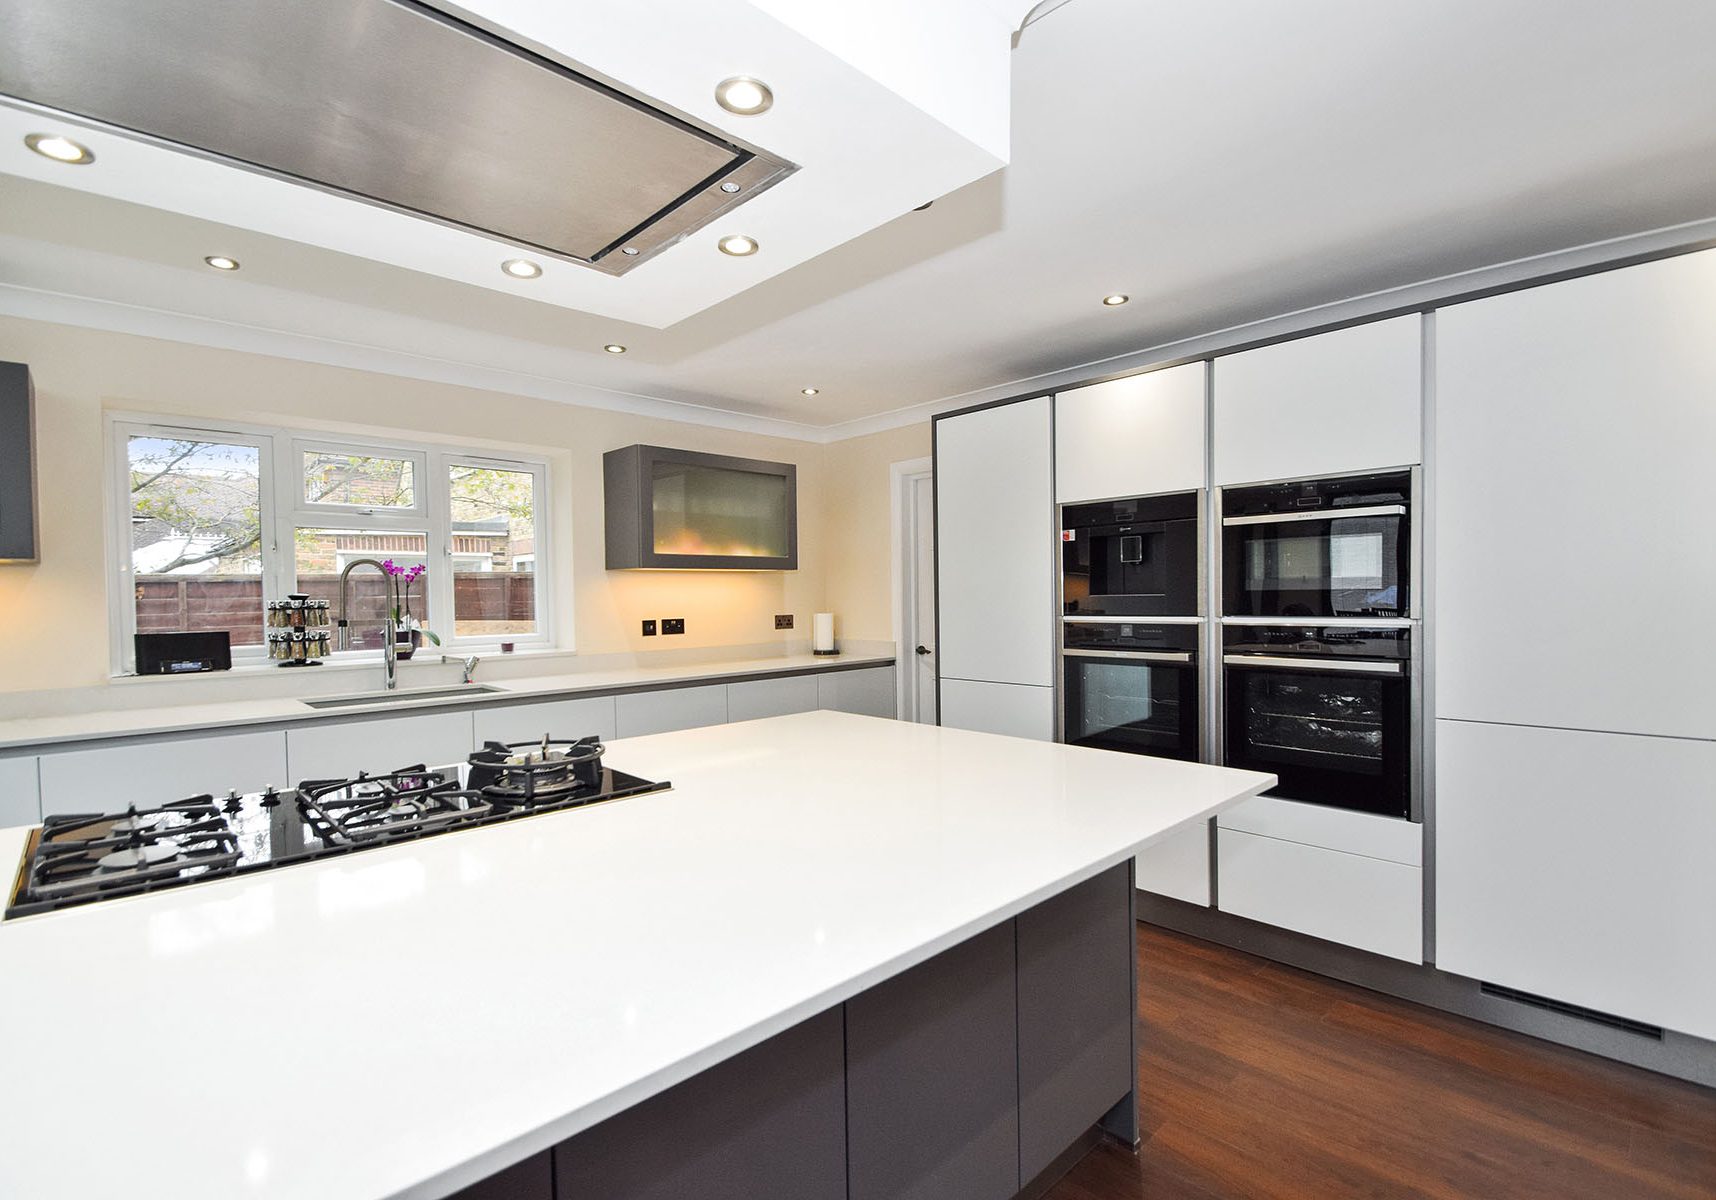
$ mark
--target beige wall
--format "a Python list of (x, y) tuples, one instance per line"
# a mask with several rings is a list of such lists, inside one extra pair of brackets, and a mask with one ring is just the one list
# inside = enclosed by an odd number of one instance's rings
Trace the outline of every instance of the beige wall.
[[(529, 447), (553, 460), (558, 621), (574, 609), (577, 650), (589, 654), (780, 642), (808, 637), (809, 614), (826, 606), (841, 614), (842, 637), (887, 639), (890, 635), (888, 464), (928, 453), (928, 424), (827, 447), (284, 359), (15, 319), (0, 319), (0, 359), (29, 363), (36, 386), (42, 544), (39, 565), (0, 567), (0, 691), (89, 686), (106, 682), (109, 666), (104, 529), (103, 412), (112, 411), (407, 436), (421, 440)], [(637, 441), (792, 462), (800, 467), (800, 569), (795, 572), (606, 572), (603, 563), (601, 453)], [(643, 639), (638, 632), (641, 617), (686, 617), (686, 637)], [(799, 627), (790, 635), (773, 631), (776, 612), (794, 614)]]

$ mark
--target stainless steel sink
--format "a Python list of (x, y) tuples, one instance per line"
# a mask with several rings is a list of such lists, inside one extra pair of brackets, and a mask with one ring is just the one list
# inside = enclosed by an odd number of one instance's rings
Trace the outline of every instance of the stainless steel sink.
[(303, 700), (304, 705), (317, 709), (334, 709), (352, 707), (409, 703), (415, 701), (458, 698), (502, 692), (502, 688), (481, 684), (467, 684), (451, 687), (382, 691), (362, 694)]

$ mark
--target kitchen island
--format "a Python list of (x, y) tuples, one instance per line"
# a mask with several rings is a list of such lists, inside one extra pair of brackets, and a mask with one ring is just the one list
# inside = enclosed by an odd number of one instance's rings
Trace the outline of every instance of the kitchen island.
[[(824, 712), (615, 741), (607, 761), (674, 790), (0, 924), (0, 1026), (12, 1036), (0, 1096), (0, 1195), (25, 1197), (445, 1197), (472, 1186), (471, 1197), (727, 1195), (765, 1150), (793, 1182), (752, 1181), (752, 1195), (988, 1195), (999, 1178), (1023, 1187), (1099, 1125), (1134, 1141), (1130, 908), (1133, 853), (1272, 784), (1271, 776)], [(1054, 1020), (1061, 1006), (1123, 1012), (1124, 1046)], [(951, 1106), (935, 1120), (915, 1120), (912, 1106), (941, 1089)], [(1071, 1111), (1091, 1079), (1111, 1081), (1100, 1109)], [(17, 862), (24, 831), (1, 830), (0, 863)], [(1100, 968), (1086, 979), (1065, 969), (1093, 953)], [(1069, 1118), (1079, 1131), (1052, 1147)]]

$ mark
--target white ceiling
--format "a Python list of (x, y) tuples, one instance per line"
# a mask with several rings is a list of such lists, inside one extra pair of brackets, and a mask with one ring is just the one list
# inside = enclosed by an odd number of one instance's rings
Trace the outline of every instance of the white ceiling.
[[(560, 383), (823, 426), (976, 392), (1286, 311), (1638, 231), (1716, 217), (1716, 88), (1709, 85), (1716, 7), (1705, 0), (1645, 0), (1627, 5), (1551, 0), (1444, 0), (1414, 7), (1357, 0), (1072, 0), (1026, 30), (1013, 53), (1011, 166), (663, 330), (624, 324), (349, 256), (11, 176), (0, 176), (0, 280), (45, 291), (89, 296), (510, 371), (541, 385)], [(220, 278), (196, 265), (209, 252), (243, 258), (241, 275)], [(1131, 293), (1132, 304), (1105, 310), (1097, 301), (1111, 290)], [(623, 358), (599, 350), (613, 340), (631, 347)]]

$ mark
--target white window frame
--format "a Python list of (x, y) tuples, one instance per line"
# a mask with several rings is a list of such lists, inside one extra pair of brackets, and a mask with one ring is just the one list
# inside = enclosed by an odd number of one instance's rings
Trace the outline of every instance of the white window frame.
[[(468, 450), (457, 446), (234, 423), (115, 413), (108, 415), (108, 531), (110, 658), (114, 675), (135, 674), (135, 609), (130, 540), (129, 437), (142, 435), (256, 446), (260, 452), (263, 605), (296, 590), (295, 533), (299, 527), (375, 529), (424, 534), (429, 574), (429, 607), (444, 650), (471, 653), (496, 650), (503, 640), (521, 647), (573, 649), (559, 642), (551, 556), (554, 477), (547, 458), (482, 448)], [(458, 465), (522, 472), (533, 476), (536, 633), (461, 638), (454, 634), (450, 469)], [(414, 465), (414, 508), (367, 508), (345, 504), (308, 503), (304, 497), (303, 452), (316, 450), (411, 459)], [(234, 665), (267, 664), (266, 646), (233, 648)], [(334, 651), (330, 662), (379, 661), (381, 650)]]

